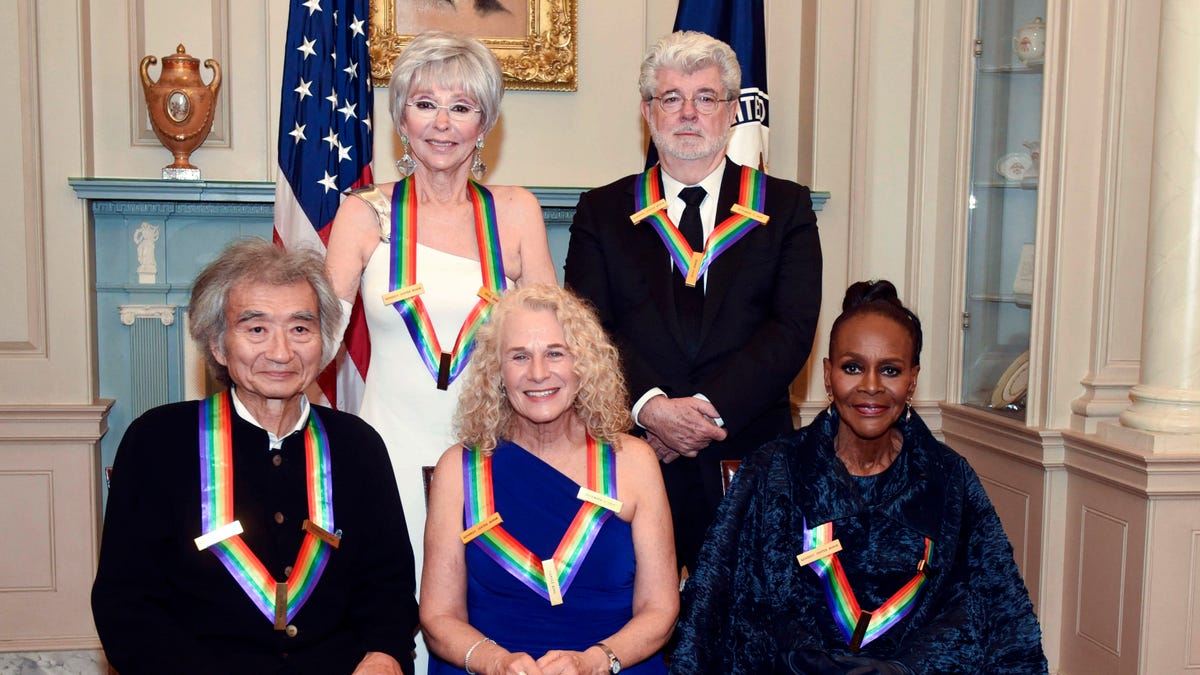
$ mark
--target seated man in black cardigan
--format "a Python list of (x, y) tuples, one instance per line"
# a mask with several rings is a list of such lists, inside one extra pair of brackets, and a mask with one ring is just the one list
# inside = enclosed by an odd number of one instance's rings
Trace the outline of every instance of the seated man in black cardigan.
[(132, 424), (122, 440), (115, 462), (92, 604), (96, 625), (111, 665), (121, 673), (412, 673), (413, 638), (418, 622), (412, 549), (387, 452), (378, 434), (355, 416), (310, 404), (302, 392), (312, 383), (340, 331), (341, 307), (324, 275), (322, 258), (313, 251), (286, 252), (261, 239), (234, 243), (196, 278), (189, 308), (191, 334), (206, 356), (211, 373), (230, 388), (206, 400), (174, 403), (148, 411)]

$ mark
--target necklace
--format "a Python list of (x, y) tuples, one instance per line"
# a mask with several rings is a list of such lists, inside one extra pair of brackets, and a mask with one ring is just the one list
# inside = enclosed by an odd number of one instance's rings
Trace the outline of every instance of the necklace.
[(667, 215), (667, 201), (663, 198), (659, 166), (655, 165), (635, 179), (634, 195), (637, 212), (629, 217), (635, 225), (648, 220), (666, 247), (675, 266), (684, 277), (686, 285), (695, 286), (698, 280), (721, 254), (759, 225), (766, 225), (770, 217), (762, 213), (765, 200), (765, 180), (760, 171), (742, 165), (738, 202), (731, 208), (732, 214), (715, 228), (708, 238), (703, 251), (693, 251), (686, 239)]
[(383, 303), (394, 306), (404, 321), (420, 357), (437, 384), (438, 389), (445, 390), (464, 370), (474, 348), (476, 333), (490, 315), (492, 306), (506, 287), (494, 199), (488, 189), (473, 181), (468, 181), (468, 191), (473, 208), (482, 284), (477, 293), (479, 299), (463, 322), (451, 351), (444, 351), (422, 299), (423, 285), (417, 282), (417, 201), (414, 178), (410, 176), (394, 185), (391, 204), (392, 228), (390, 252), (389, 287), (394, 289), (383, 295)]
[(836, 552), (841, 549), (840, 543), (833, 538), (833, 523), (829, 522), (811, 529), (804, 522), (804, 544), (806, 553), (825, 546), (825, 554), (810, 561), (804, 552), (797, 557), (801, 565), (810, 567), (825, 584), (827, 604), (838, 627), (852, 652), (857, 653), (859, 649), (879, 637), (911, 612), (927, 579), (933, 543), (926, 536), (923, 556), (916, 565), (917, 573), (900, 589), (874, 611), (864, 611), (860, 607)]
[(511, 575), (554, 605), (562, 604), (563, 598), (603, 525), (612, 514), (620, 511), (621, 505), (616, 498), (615, 454), (610, 443), (587, 438), (587, 487), (580, 489), (579, 497), (583, 502), (550, 559), (541, 560), (503, 527), (500, 515), (495, 509), (492, 458), (475, 448), (463, 453), (464, 505), (464, 518), (467, 528), (462, 535), (464, 544), (474, 542), (491, 558)]
[(306, 476), (309, 513), (302, 526), (306, 533), (287, 581), (278, 583), (241, 537), (242, 526), (234, 517), (231, 392), (223, 392), (201, 402), (199, 418), (199, 445), (202, 536), (196, 539), (198, 550), (211, 549), (249, 598), (274, 625), (276, 630), (284, 630), (311, 595), (324, 570), (332, 549), (339, 547), (341, 534), (334, 526), (330, 456), (328, 439), (324, 427), (315, 411), (311, 411), (305, 433)]

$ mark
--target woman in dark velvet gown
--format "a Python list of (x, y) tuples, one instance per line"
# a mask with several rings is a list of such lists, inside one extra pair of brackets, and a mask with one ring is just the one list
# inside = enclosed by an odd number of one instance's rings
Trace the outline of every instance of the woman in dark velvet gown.
[(965, 459), (938, 441), (908, 404), (916, 386), (922, 337), (919, 319), (902, 305), (891, 282), (852, 284), (832, 329), (829, 357), (824, 360), (825, 385), (832, 404), (808, 426), (764, 446), (743, 463), (708, 535), (696, 572), (687, 582), (672, 672), (680, 673), (1046, 673), (1039, 626), (1001, 524), (979, 480)]

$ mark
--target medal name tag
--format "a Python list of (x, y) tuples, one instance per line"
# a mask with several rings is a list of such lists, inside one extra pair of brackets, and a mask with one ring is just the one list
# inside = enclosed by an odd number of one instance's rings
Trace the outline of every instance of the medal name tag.
[(232, 537), (243, 533), (243, 528), (239, 520), (235, 520), (218, 528), (198, 537), (194, 540), (198, 550), (204, 550), (213, 545)]
[(395, 303), (424, 293), (424, 285), (420, 282), (383, 294), (382, 297), (384, 305), (390, 305)]
[(551, 605), (555, 606), (563, 604), (563, 599), (559, 582), (557, 565), (554, 559), (542, 560), (542, 566), (546, 581)]
[(660, 199), (660, 200), (635, 213), (630, 216), (631, 221), (636, 225), (651, 215), (657, 212), (668, 208), (668, 203), (666, 199)]
[(305, 519), (302, 525), (302, 529), (328, 544), (334, 548), (338, 548), (340, 544), (340, 531), (336, 534), (328, 531), (312, 522), (311, 520)]
[(797, 560), (801, 566), (806, 566), (816, 561), (824, 558), (841, 551), (842, 547), (839, 539), (835, 539), (822, 545), (798, 555)]
[(481, 286), (477, 292), (477, 296), (491, 304), (498, 302), (500, 298), (499, 294), (485, 286)]
[(694, 287), (697, 283), (703, 258), (703, 252), (694, 252), (691, 256), (685, 280), (685, 284), (690, 287)]
[(502, 523), (502, 518), (498, 512), (494, 512), (486, 518), (461, 533), (460, 538), (464, 545)]
[(286, 630), (288, 610), (288, 586), (287, 582), (277, 582), (275, 589), (275, 617), (273, 626), (275, 630)]
[(622, 507), (622, 502), (603, 494), (581, 486), (576, 497), (579, 499), (609, 510), (615, 513), (619, 513)]
[(756, 221), (764, 225), (769, 221), (769, 216), (737, 203), (735, 203), (731, 208), (731, 212), (736, 214)]

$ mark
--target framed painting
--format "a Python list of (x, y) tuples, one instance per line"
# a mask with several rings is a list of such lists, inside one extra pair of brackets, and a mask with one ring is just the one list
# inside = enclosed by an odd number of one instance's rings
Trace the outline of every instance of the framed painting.
[(395, 60), (414, 35), (427, 30), (445, 30), (472, 35), (477, 38), (495, 54), (505, 75), (505, 88), (562, 91), (577, 91), (577, 0), (370, 0), (370, 50), (372, 62), (371, 74), (376, 87), (387, 86)]

